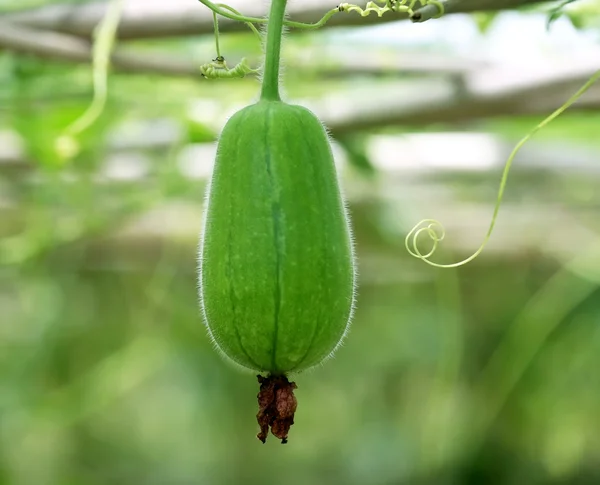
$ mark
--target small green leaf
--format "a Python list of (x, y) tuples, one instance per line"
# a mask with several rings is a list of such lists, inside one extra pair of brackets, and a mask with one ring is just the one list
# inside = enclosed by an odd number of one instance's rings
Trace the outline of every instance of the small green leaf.
[(217, 138), (217, 133), (211, 128), (204, 124), (192, 119), (188, 119), (185, 126), (187, 134), (187, 138), (189, 142), (194, 144), (199, 143), (206, 143), (215, 141)]
[(352, 167), (356, 169), (364, 175), (368, 176), (372, 176), (375, 174), (376, 170), (367, 154), (365, 140), (361, 137), (357, 137), (354, 135), (347, 137), (341, 137), (336, 140), (344, 150), (348, 157), (348, 161)]
[[(564, 0), (556, 7), (550, 10), (548, 17), (546, 27), (548, 31), (552, 24), (565, 13), (563, 9), (566, 6), (578, 0)], [(575, 24), (571, 15), (569, 18), (575, 27), (578, 28)]]
[(472, 18), (473, 18), (477, 26), (480, 33), (483, 34), (487, 33), (493, 22), (497, 16), (497, 12), (477, 12), (472, 14)]

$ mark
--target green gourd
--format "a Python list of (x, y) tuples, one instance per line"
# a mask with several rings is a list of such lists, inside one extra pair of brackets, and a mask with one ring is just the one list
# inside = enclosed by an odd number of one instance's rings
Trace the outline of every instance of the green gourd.
[(250, 369), (278, 374), (304, 370), (321, 362), (334, 351), (345, 333), (351, 314), (354, 286), (354, 271), (350, 231), (337, 179), (334, 161), (327, 134), (318, 119), (307, 109), (277, 101), (266, 100), (242, 109), (229, 120), (220, 137), (209, 195), (201, 257), (201, 295), (207, 325), (218, 348), (235, 362)]
[(268, 428), (285, 443), (296, 407), (293, 391), (295, 384), (287, 380), (288, 373), (301, 371), (319, 364), (332, 354), (342, 341), (350, 322), (354, 304), (355, 271), (351, 232), (337, 177), (331, 146), (324, 127), (314, 114), (304, 107), (284, 103), (279, 96), (279, 55), (286, 0), (273, 0), (268, 30), (265, 69), (260, 100), (234, 114), (226, 124), (219, 139), (215, 164), (209, 189), (199, 256), (199, 284), (202, 309), (209, 332), (217, 348), (232, 361), (248, 369), (269, 374), (267, 378), (260, 376), (259, 410), (260, 440), (265, 441)]

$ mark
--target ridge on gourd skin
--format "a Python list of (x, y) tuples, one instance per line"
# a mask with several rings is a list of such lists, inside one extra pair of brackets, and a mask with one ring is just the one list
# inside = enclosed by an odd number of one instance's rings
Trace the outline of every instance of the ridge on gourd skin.
[(215, 165), (209, 192), (201, 254), (200, 285), (202, 306), (209, 331), (219, 349), (234, 362), (249, 369), (276, 374), (301, 371), (318, 364), (334, 352), (346, 332), (352, 314), (354, 287), (354, 267), (351, 236), (328, 136), (320, 121), (306, 108), (277, 101), (260, 101), (235, 113), (226, 125), (219, 140)]

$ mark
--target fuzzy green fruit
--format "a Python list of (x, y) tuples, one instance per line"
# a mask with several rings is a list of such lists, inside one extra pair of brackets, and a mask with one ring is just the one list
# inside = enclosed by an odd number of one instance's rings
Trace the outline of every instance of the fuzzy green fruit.
[(320, 363), (334, 352), (347, 330), (353, 307), (355, 276), (351, 234), (338, 182), (333, 156), (327, 135), (320, 122), (308, 109), (278, 101), (262, 100), (237, 112), (227, 123), (220, 137), (210, 189), (200, 250), (200, 297), (206, 323), (217, 347), (234, 362), (249, 369), (278, 375), (304, 370)]

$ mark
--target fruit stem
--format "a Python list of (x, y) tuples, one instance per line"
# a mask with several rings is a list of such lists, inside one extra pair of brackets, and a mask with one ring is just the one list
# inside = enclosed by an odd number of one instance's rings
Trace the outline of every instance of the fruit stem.
[(262, 83), (261, 100), (277, 101), (281, 101), (279, 90), (279, 80), (281, 45), (287, 0), (272, 0), (268, 23), (266, 46), (264, 74)]

